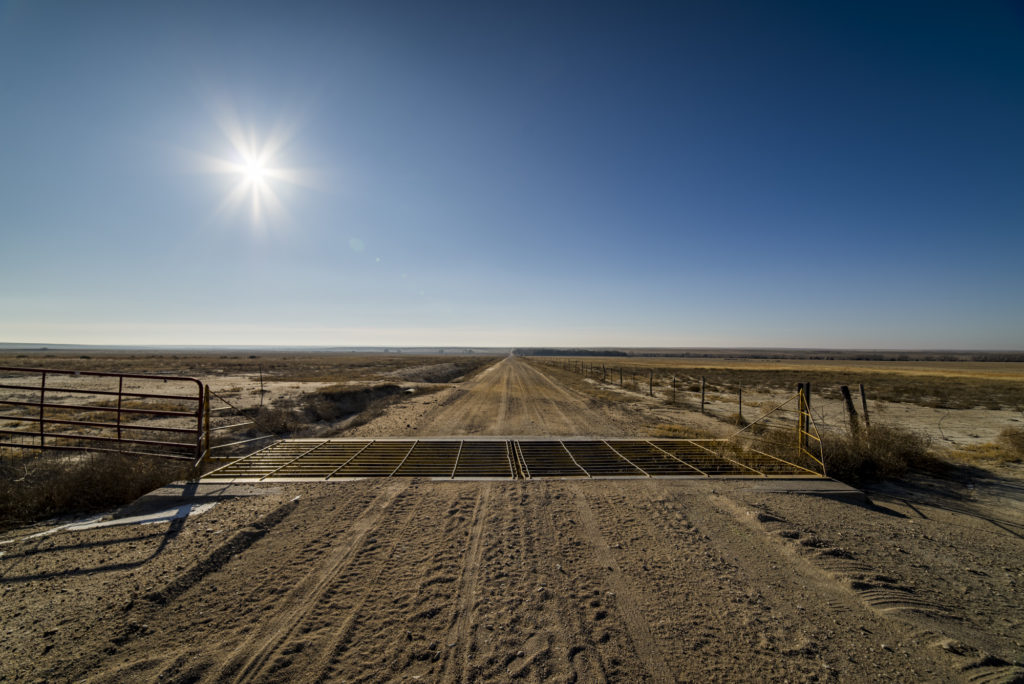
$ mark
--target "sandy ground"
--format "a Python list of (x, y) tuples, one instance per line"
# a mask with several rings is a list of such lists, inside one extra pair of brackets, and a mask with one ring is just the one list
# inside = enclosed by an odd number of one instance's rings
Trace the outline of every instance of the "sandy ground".
[[(1010, 466), (961, 483), (927, 480), (875, 488), (867, 498), (809, 495), (787, 491), (786, 482), (754, 480), (575, 480), (444, 482), (405, 479), (263, 486), (235, 485), (202, 492), (215, 506), (198, 516), (161, 523), (39, 533), (45, 526), (8, 532), (0, 540), (0, 680), (21, 681), (613, 681), (1024, 681), (1024, 474)], [(367, 434), (607, 434), (642, 430), (658, 418), (620, 406), (606, 407), (519, 360), (509, 359), (460, 387), (409, 402), (361, 428)]]

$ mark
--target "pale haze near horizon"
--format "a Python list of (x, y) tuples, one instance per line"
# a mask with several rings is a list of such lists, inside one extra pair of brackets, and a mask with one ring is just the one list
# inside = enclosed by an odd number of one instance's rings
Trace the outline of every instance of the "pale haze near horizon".
[(677, 3), (640, 5), (391, 3), (197, 4), (6, 2), (0, 13), (0, 342), (144, 345), (768, 347), (1024, 349), (1024, 200), (1024, 10), (1019, 3)]

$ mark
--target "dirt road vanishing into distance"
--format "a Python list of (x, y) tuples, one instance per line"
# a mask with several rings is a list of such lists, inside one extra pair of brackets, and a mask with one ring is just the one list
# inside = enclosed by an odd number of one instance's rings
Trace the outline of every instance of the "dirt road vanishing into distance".
[(394, 406), (383, 416), (346, 436), (385, 436), (528, 435), (537, 436), (554, 435), (569, 436), (602, 435), (606, 436), (643, 434), (650, 429), (652, 418), (613, 404), (602, 404), (560, 384), (549, 375), (521, 358), (509, 356), (488, 367), (466, 382), (416, 402)]
[[(673, 681), (1020, 681), (1024, 654), (1024, 518), (1020, 488), (1000, 483), (961, 485), (928, 480), (876, 488), (867, 497), (800, 493), (779, 480), (621, 480), (439, 481), (395, 478), (330, 483), (182, 485), (140, 502), (132, 513), (193, 510), (188, 518), (166, 514), (156, 522), (61, 529), (50, 523), (0, 536), (0, 681), (366, 681), (668, 682)], [(520, 359), (502, 360), (459, 387), (416, 399), (359, 428), (363, 436), (491, 434), (524, 435), (642, 434), (658, 419), (623, 406), (603, 406)]]

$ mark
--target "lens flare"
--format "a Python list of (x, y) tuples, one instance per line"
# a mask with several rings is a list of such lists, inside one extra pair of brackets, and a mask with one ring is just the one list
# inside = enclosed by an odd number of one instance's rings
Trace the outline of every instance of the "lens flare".
[(217, 117), (217, 122), (228, 143), (227, 154), (222, 157), (202, 155), (204, 170), (233, 179), (223, 200), (216, 210), (216, 215), (236, 215), (248, 205), (248, 218), (252, 227), (263, 229), (271, 224), (278, 225), (285, 223), (288, 217), (281, 197), (286, 186), (310, 186), (311, 180), (308, 173), (283, 165), (283, 153), (295, 132), (293, 127), (277, 125), (265, 136), (261, 137), (252, 128), (247, 132), (231, 109), (223, 108)]

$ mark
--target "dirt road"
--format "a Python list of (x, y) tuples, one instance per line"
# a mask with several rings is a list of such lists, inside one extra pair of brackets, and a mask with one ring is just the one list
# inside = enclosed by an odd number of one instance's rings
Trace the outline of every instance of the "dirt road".
[(499, 361), (464, 383), (419, 400), (391, 407), (384, 416), (347, 434), (360, 437), (405, 436), (501, 435), (506, 436), (633, 436), (647, 434), (656, 422), (655, 416), (632, 410), (629, 406), (596, 401), (557, 382), (549, 374), (520, 358), (510, 356)]
[[(43, 526), (6, 533), (0, 541), (0, 681), (356, 681), (668, 682), (673, 681), (1021, 681), (1024, 652), (1024, 487), (1018, 470), (997, 482), (960, 485), (927, 482), (876, 489), (871, 500), (793, 494), (779, 481), (740, 480), (448, 481), (381, 479), (318, 484), (228, 485), (197, 492), (213, 508), (183, 520), (74, 530)], [(645, 418), (598, 406), (518, 359), (505, 359), (468, 383), (464, 391), (426, 396), (363, 427), (371, 434), (399, 421), (415, 434), (585, 434), (643, 428)]]

